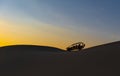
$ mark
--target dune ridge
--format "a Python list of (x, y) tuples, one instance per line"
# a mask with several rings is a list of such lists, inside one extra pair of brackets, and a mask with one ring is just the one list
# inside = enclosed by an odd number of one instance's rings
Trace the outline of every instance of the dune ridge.
[[(114, 42), (86, 49), (83, 50), (78, 52), (63, 52), (64, 50), (48, 47), (43, 49), (43, 47), (29, 46), (20, 46), (9, 46), (0, 48), (0, 75), (3, 76), (2, 74), (4, 74), (4, 76), (12, 75), (13, 76), (52, 76), (81, 76), (79, 75), (86, 76), (120, 76), (119, 72), (120, 66), (120, 41), (116, 41), (118, 42)], [(54, 51), (56, 52), (51, 52), (51, 50)], [(41, 50), (39, 49), (42, 48)], [(42, 52), (45, 51), (47, 52)], [(13, 48), (15, 47), (15, 49)], [(10, 51), (11, 50), (13, 51)], [(57, 50), (59, 51), (56, 51)]]

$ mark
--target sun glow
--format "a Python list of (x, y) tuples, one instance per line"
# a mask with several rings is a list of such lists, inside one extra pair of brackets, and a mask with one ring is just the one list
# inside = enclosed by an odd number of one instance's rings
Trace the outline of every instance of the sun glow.
[[(3, 27), (1, 28), (0, 29), (0, 46), (14, 45), (19, 44), (24, 44), (39, 45), (52, 46), (61, 48), (65, 48), (68, 45), (65, 40), (67, 40), (67, 38), (65, 37), (67, 37), (70, 35), (66, 36), (66, 35), (67, 33), (65, 32), (71, 32), (66, 29), (59, 27), (58, 27), (51, 25), (46, 24), (38, 22), (34, 22), (34, 21), (31, 23), (17, 23), (7, 20), (0, 20), (0, 27)], [(31, 24), (34, 24), (35, 27), (33, 28)], [(65, 38), (61, 38), (63, 35)]]

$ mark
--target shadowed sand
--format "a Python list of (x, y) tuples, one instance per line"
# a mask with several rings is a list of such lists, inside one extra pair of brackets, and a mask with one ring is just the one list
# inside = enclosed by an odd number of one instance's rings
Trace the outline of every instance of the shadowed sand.
[(25, 45), (21, 45), (2, 47), (0, 49), (0, 75), (3, 76), (42, 76), (120, 76), (119, 72), (120, 68), (120, 40), (119, 42), (115, 42), (98, 46), (86, 49), (82, 51), (78, 52), (66, 52), (63, 50), (57, 48), (41, 46)]

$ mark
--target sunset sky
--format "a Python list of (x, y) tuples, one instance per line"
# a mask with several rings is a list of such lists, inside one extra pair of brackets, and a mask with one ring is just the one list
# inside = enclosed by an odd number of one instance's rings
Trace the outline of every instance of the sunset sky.
[(120, 40), (120, 0), (0, 0), (0, 46), (12, 45), (21, 44), (40, 45), (51, 46), (60, 48), (64, 49), (72, 43), (81, 41), (85, 43), (86, 47), (90, 47), (106, 43)]

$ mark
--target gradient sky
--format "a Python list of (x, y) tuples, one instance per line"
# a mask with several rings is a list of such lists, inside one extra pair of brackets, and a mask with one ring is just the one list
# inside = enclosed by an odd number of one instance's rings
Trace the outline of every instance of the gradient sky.
[(106, 43), (120, 40), (120, 0), (0, 0), (0, 46), (12, 45), (19, 44), (26, 44), (39, 45), (52, 46), (64, 49), (69, 45), (72, 43), (82, 41), (86, 43), (86, 47), (90, 47)]

